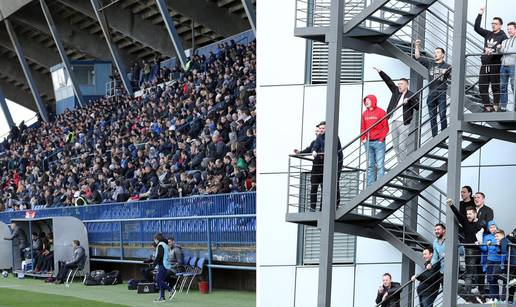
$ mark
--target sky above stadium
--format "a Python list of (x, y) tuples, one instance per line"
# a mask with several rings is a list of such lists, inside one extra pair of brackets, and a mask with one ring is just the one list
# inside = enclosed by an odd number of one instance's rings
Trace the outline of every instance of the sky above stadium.
[[(27, 122), (31, 123), (30, 119), (34, 118), (36, 114), (35, 112), (16, 103), (7, 99), (7, 104), (14, 121), (18, 126), (21, 121), (25, 120)], [(4, 115), (2, 111), (0, 111), (0, 142), (9, 131), (10, 129), (5, 119)]]

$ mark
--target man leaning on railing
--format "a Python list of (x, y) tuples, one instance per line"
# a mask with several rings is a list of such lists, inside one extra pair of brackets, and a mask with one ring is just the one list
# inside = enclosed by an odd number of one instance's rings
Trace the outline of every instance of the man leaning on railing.
[(376, 304), (381, 304), (380, 307), (400, 307), (400, 291), (398, 291), (401, 286), (400, 283), (392, 281), (392, 277), (390, 273), (385, 273), (382, 277), (382, 284), (378, 290), (376, 301), (375, 300)]
[(429, 265), (429, 269), (425, 269), (423, 272), (418, 275), (414, 275), (411, 279), (413, 282), (417, 280), (420, 282), (417, 288), (417, 292), (419, 299), (420, 303), (420, 307), (433, 307), (433, 304), (439, 293), (440, 285), (442, 280), (442, 276), (439, 270), (440, 270), (441, 259), (436, 263), (432, 265), (433, 251), (431, 247), (425, 247), (422, 252), (422, 256), (425, 262), (425, 267)]
[(507, 235), (506, 239), (509, 241), (508, 254), (510, 259), (509, 263), (510, 267), (509, 273), (508, 292), (509, 290), (508, 303), (514, 303), (514, 294), (516, 290), (516, 227), (511, 233)]

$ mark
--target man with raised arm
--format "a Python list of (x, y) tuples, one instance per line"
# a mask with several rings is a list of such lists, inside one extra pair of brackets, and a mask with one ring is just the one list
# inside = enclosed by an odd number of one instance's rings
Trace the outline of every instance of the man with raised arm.
[(392, 140), (394, 149), (399, 162), (405, 159), (406, 155), (412, 151), (413, 142), (409, 138), (409, 134), (414, 130), (413, 119), (414, 110), (419, 110), (418, 97), (413, 97), (414, 93), (409, 90), (409, 79), (401, 78), (396, 85), (390, 77), (390, 76), (380, 69), (373, 67), (378, 73), (389, 89), (392, 94), (387, 110), (388, 117), (391, 121)]
[[(481, 64), (479, 78), (479, 89), (481, 98), (484, 105), (484, 111), (489, 112), (498, 111), (500, 99), (500, 77), (501, 55), (495, 54), (497, 45), (501, 44), (507, 37), (505, 33), (501, 28), (503, 24), (502, 18), (498, 17), (494, 17), (491, 24), (493, 30), (491, 31), (481, 28), (480, 24), (486, 8), (483, 5), (480, 9), (474, 24), (474, 30), (485, 39), (483, 54), (481, 57)], [(489, 93), (489, 88), (490, 84), (493, 95), (493, 103), (491, 104)]]
[(445, 50), (439, 47), (434, 50), (433, 60), (421, 56), (421, 40), (417, 39), (415, 42), (414, 58), (429, 70), (429, 82), (433, 82), (429, 86), (429, 90), (427, 98), (427, 103), (432, 133), (434, 137), (438, 134), (437, 119), (437, 114), (439, 114), (441, 127), (441, 131), (447, 127), (446, 108), (447, 107), (446, 98), (447, 84), (450, 72), (450, 64), (445, 62)]

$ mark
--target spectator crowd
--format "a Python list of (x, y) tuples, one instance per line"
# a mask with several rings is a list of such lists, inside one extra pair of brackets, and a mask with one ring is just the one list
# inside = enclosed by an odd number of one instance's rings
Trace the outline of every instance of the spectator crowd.
[[(256, 64), (255, 41), (243, 46), (232, 41), (220, 45), (217, 52), (206, 56), (193, 55), (186, 68), (165, 74), (168, 78), (145, 79), (146, 85), (142, 96), (135, 98), (122, 95), (103, 98), (90, 103), (87, 107), (61, 113), (49, 122), (39, 122), (37, 126), (29, 128), (23, 124), (12, 129), (8, 137), (0, 146), (0, 210), (21, 210), (38, 206), (52, 207), (132, 201), (186, 196), (251, 191), (256, 188), (256, 101), (255, 88)], [(169, 81), (163, 86), (158, 83)]]

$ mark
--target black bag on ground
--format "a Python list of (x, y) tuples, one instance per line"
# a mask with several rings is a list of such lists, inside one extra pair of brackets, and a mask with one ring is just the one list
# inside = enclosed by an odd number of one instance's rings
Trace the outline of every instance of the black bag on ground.
[(96, 285), (100, 285), (101, 281), (106, 275), (106, 274), (104, 270), (94, 270), (96, 271), (92, 271), (89, 275), (87, 275), (85, 280), (84, 281), (84, 285), (91, 286)]
[(109, 272), (101, 279), (100, 283), (103, 285), (110, 285), (121, 284), (122, 282), (122, 280), (120, 272), (118, 270), (114, 270), (114, 271)]
[(147, 281), (142, 280), (132, 279), (130, 279), (127, 284), (128, 284), (128, 290), (137, 290), (138, 286), (139, 283), (143, 283)]
[(137, 288), (137, 293), (140, 294), (146, 294), (155, 293), (159, 292), (159, 290), (156, 286), (154, 282), (150, 283), (144, 282), (139, 282)]

